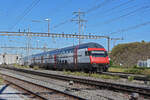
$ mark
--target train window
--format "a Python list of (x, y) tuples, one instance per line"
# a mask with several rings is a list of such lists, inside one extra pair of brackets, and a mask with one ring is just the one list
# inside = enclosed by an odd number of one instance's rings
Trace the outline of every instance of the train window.
[(90, 55), (90, 51), (85, 51), (85, 56), (89, 56)]
[(93, 57), (106, 57), (107, 56), (107, 52), (103, 51), (92, 51), (91, 54)]
[(67, 60), (66, 59), (64, 63), (67, 64)]
[(19, 59), (17, 55), (16, 59), (18, 60)]
[(105, 55), (108, 56), (108, 54), (105, 50)]
[(88, 56), (88, 51), (85, 51), (85, 56)]

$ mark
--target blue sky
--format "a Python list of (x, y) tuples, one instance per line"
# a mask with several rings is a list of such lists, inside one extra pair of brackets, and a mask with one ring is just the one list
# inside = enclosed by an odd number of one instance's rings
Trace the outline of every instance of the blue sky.
[[(55, 33), (73, 33), (78, 32), (78, 23), (70, 21), (75, 15), (72, 13), (79, 10), (86, 13), (82, 18), (87, 20), (86, 25), (86, 29), (84, 30), (84, 34), (93, 33), (96, 35), (108, 35), (114, 38), (119, 38), (123, 37), (125, 40), (115, 42), (116, 44), (121, 43), (126, 43), (140, 41), (144, 40), (149, 43), (150, 24), (142, 25), (137, 28), (133, 29), (129, 28), (143, 23), (150, 22), (150, 0), (1, 0), (0, 5), (0, 31), (18, 31), (19, 29), (22, 31), (27, 30), (30, 26), (30, 31), (35, 32), (47, 32), (47, 22), (43, 20), (49, 17), (50, 21), (50, 32)], [(56, 38), (54, 39), (45, 37), (41, 38), (37, 37), (32, 37), (31, 42), (31, 47), (36, 47), (38, 42), (38, 47), (42, 47), (45, 45), (50, 48), (60, 48), (79, 43), (77, 39), (70, 39)], [(27, 43), (27, 37), (8, 37), (1, 36), (0, 46), (18, 46), (25, 47)], [(82, 40), (81, 43), (90, 42), (96, 42), (103, 45), (107, 50), (107, 43), (106, 39), (101, 39), (99, 40)], [(27, 51), (21, 50), (12, 50), (8, 49), (2, 50), (1, 48), (0, 52), (19, 53), (24, 53)], [(63, 22), (68, 19), (68, 22), (55, 28), (53, 27)], [(41, 51), (33, 51), (30, 53), (36, 53)], [(32, 20), (37, 20), (40, 22), (32, 22)], [(113, 46), (113, 41), (111, 41), (111, 49)], [(127, 29), (127, 31), (119, 31), (119, 30)], [(32, 9), (32, 4), (35, 4)], [(117, 33), (109, 34), (113, 32)]]

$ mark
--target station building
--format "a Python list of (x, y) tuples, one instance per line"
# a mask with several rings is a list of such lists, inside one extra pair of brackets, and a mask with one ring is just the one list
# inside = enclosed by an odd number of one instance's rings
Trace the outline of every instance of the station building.
[(0, 54), (0, 64), (12, 64), (19, 63), (19, 58), (20, 60), (21, 56), (17, 54), (8, 54), (4, 53), (6, 54)]

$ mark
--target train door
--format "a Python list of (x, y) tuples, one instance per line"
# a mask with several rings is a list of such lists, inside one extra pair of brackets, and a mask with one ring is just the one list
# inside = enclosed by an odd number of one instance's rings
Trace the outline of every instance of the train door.
[(33, 64), (35, 64), (35, 57), (33, 57)]
[(44, 60), (42, 55), (41, 58), (41, 62), (43, 65), (43, 60)]
[(57, 57), (55, 53), (54, 58), (54, 69), (56, 69), (57, 61)]

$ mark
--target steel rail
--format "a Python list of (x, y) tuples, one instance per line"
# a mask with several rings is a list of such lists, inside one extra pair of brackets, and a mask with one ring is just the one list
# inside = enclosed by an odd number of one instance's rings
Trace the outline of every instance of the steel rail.
[(46, 77), (58, 79), (66, 81), (73, 81), (75, 82), (84, 84), (89, 85), (101, 87), (103, 87), (113, 90), (118, 90), (130, 92), (135, 92), (146, 96), (150, 96), (150, 86), (149, 88), (147, 87), (140, 87), (128, 85), (115, 83), (106, 82), (93, 80), (81, 78), (78, 78), (69, 76), (59, 75), (47, 73), (41, 72), (30, 70), (25, 69), (13, 68), (8, 67), (5, 69), (9, 69), (22, 72), (32, 74)]
[(108, 72), (103, 72), (98, 74), (101, 74), (114, 76), (118, 76), (122, 78), (127, 78), (128, 80), (128, 77), (133, 76), (134, 78), (134, 80), (145, 81), (150, 81), (150, 77), (149, 79), (146, 75), (140, 75), (127, 73), (122, 73)]
[[(21, 81), (26, 82), (30, 84), (32, 84), (46, 89), (57, 92), (65, 96), (67, 96), (73, 99), (70, 100), (74, 99), (72, 100), (86, 100), (86, 99), (73, 95), (68, 93), (57, 90), (47, 87), (41, 85), (31, 82), (21, 79), (17, 78), (12, 76), (6, 75), (2, 73), (1, 75), (13, 78)], [(13, 84), (19, 87), (20, 88), (21, 88), (30, 93), (42, 99), (43, 100), (48, 100), (48, 99), (33, 92), (24, 88), (23, 87), (16, 84), (10, 81), (11, 80), (3, 79), (7, 81), (8, 81), (8, 82)]]
[[(34, 95), (42, 100), (48, 100), (48, 99), (42, 96), (38, 95), (38, 94), (31, 91), (21, 86), (16, 84), (17, 83), (11, 82), (11, 81), (4, 78), (5, 81), (18, 87), (28, 92), (33, 95)], [(0, 74), (4, 76), (11, 77), (11, 76), (6, 75), (2, 74)], [(15, 78), (18, 80), (21, 80), (19, 79)], [(14, 77), (13, 76), (13, 78), (14, 78)]]

